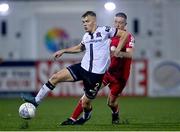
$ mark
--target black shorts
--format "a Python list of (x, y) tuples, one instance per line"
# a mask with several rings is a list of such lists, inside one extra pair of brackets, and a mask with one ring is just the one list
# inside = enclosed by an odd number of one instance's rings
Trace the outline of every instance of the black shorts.
[(98, 92), (100, 87), (101, 87), (102, 81), (104, 74), (98, 74), (86, 71), (86, 70), (81, 67), (81, 63), (77, 63), (79, 64), (75, 64), (67, 67), (67, 68), (71, 74), (74, 79), (74, 81), (78, 81), (82, 80), (83, 81), (85, 94), (89, 99), (94, 99), (96, 96)]

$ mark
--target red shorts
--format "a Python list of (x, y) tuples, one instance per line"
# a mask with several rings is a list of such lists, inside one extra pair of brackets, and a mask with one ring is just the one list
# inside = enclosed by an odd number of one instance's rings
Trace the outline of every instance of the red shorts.
[(123, 78), (119, 79), (118, 77), (118, 79), (107, 72), (106, 72), (103, 78), (103, 83), (105, 86), (108, 85), (110, 89), (111, 94), (114, 96), (118, 96), (123, 90), (126, 84), (127, 81), (128, 80)]

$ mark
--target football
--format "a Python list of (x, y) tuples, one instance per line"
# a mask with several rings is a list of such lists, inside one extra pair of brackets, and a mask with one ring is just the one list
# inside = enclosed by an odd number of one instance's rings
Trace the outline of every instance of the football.
[(19, 108), (19, 116), (24, 119), (30, 119), (34, 117), (35, 116), (36, 108), (33, 104), (29, 103), (25, 102), (27, 103), (23, 103)]

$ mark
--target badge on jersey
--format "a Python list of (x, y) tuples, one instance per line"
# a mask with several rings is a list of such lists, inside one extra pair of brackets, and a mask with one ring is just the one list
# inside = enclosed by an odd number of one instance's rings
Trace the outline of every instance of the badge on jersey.
[(101, 37), (102, 37), (101, 32), (97, 32), (96, 34), (96, 38)]
[(111, 27), (109, 26), (104, 26), (106, 27), (105, 31), (108, 32), (109, 32)]

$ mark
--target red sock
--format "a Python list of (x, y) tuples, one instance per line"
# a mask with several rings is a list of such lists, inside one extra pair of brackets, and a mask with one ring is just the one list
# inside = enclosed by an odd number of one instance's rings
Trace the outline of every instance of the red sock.
[(71, 119), (76, 120), (77, 120), (77, 119), (79, 116), (83, 111), (82, 105), (82, 101), (80, 100), (77, 105), (73, 112), (72, 116), (71, 114)]

